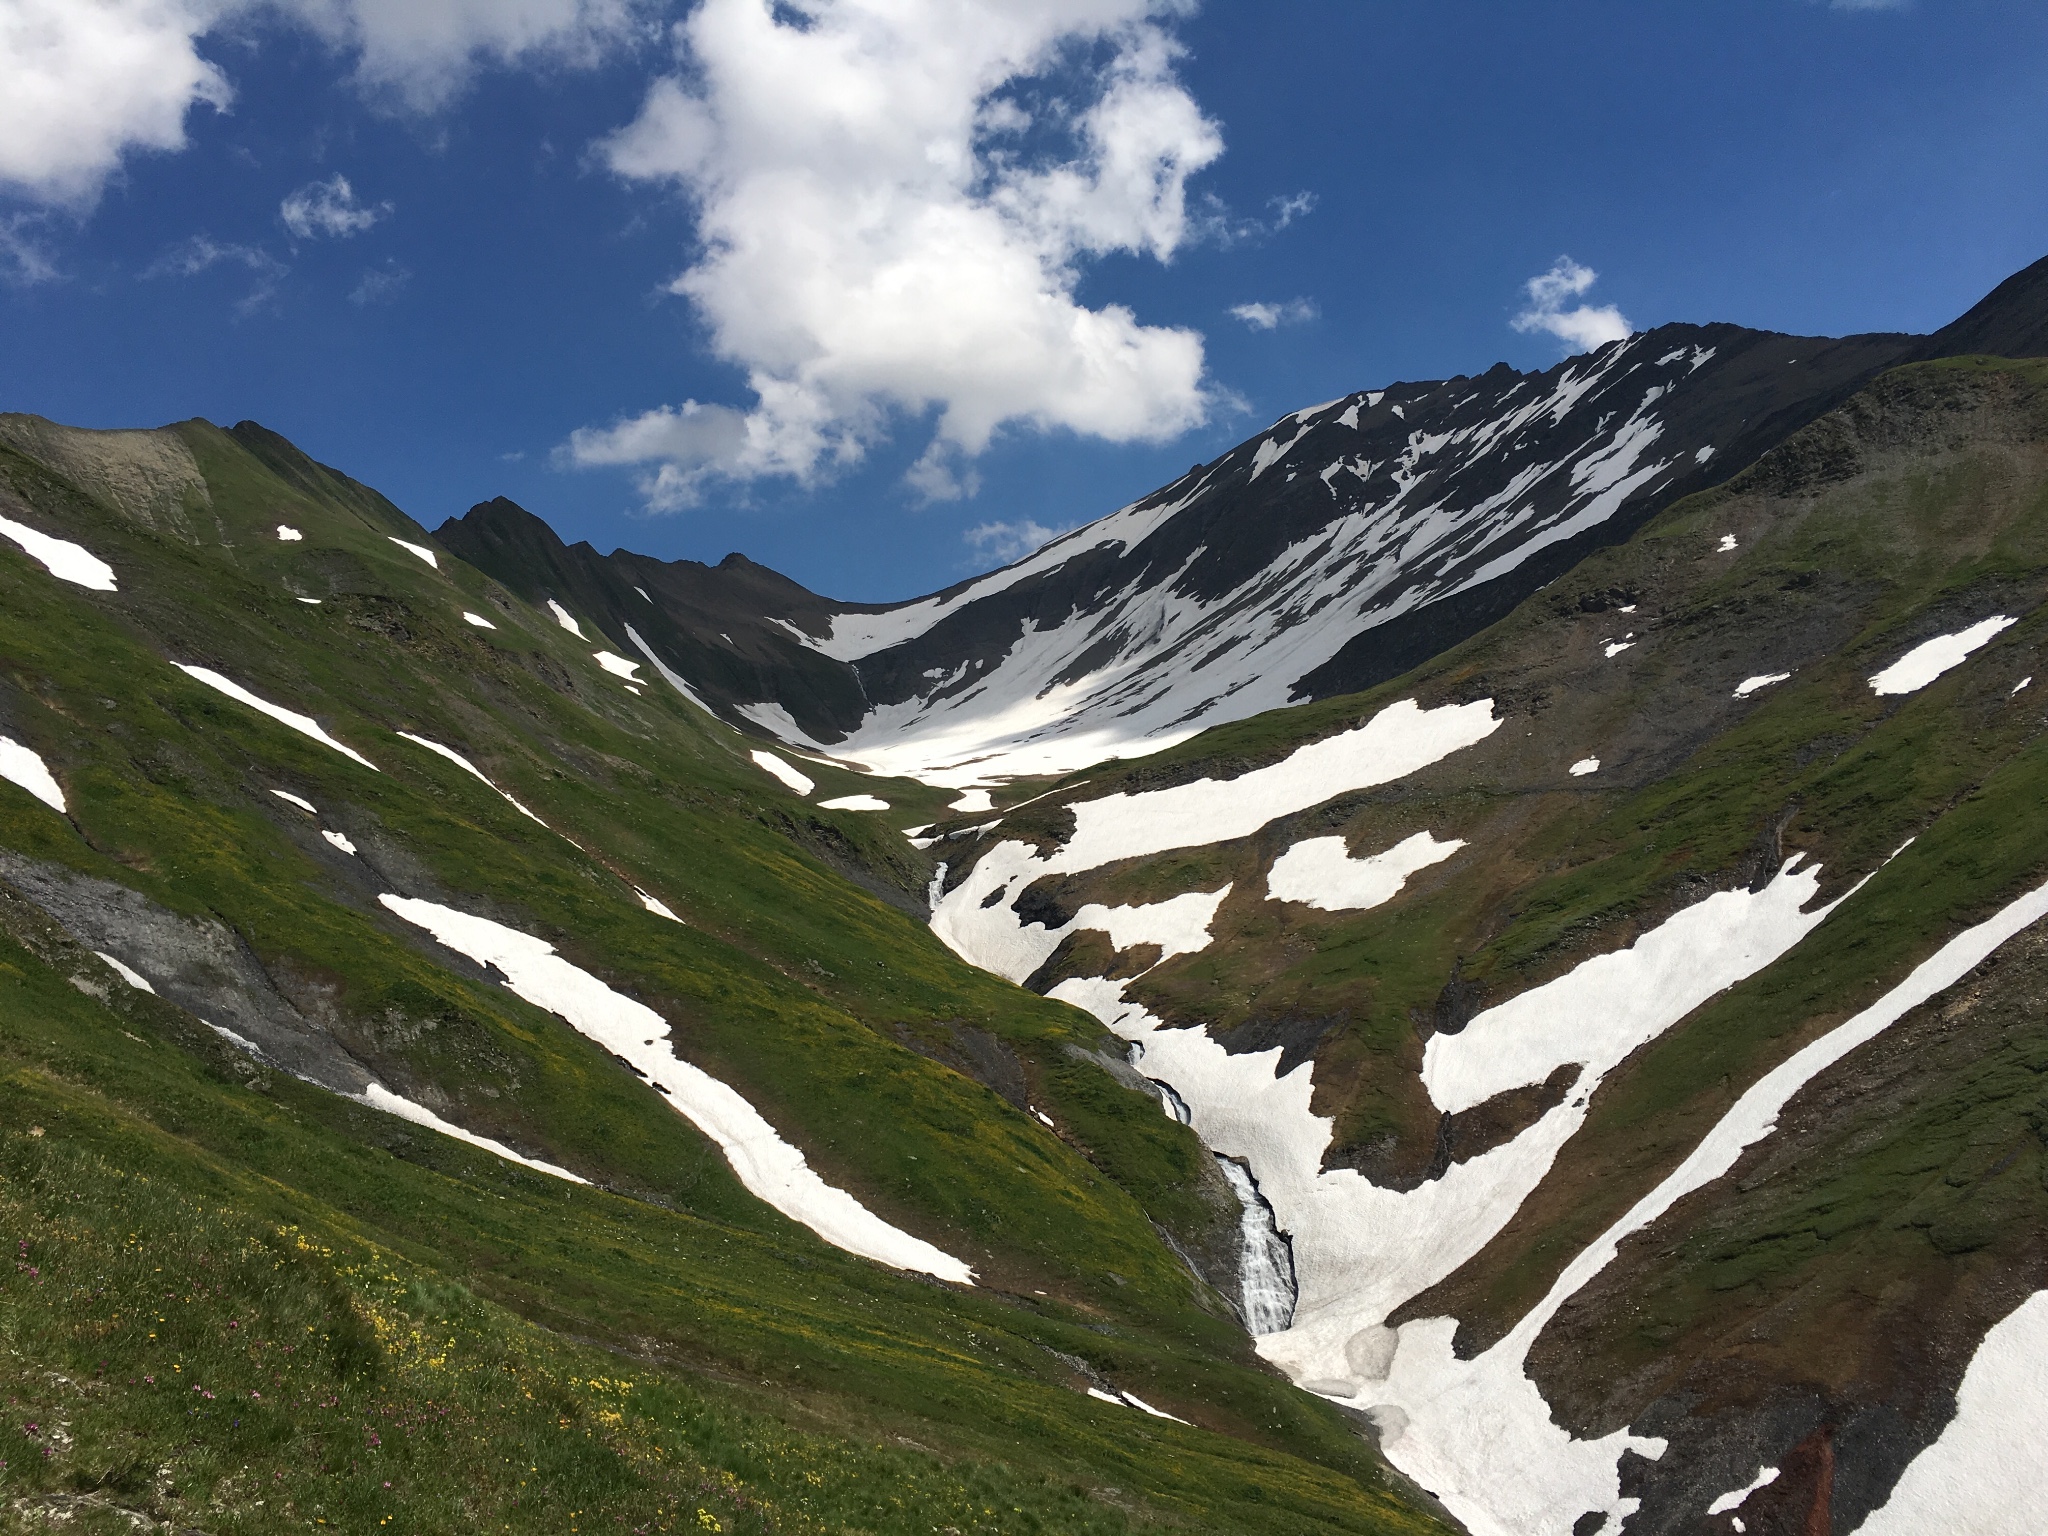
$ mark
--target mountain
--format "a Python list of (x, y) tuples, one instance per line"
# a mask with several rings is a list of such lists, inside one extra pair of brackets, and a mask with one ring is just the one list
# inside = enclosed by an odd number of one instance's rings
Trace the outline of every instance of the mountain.
[(1384, 682), (1482, 628), (1596, 549), (1619, 541), (1678, 498), (1724, 480), (1894, 364), (1976, 352), (2025, 357), (2041, 349), (2045, 262), (2014, 278), (1934, 336), (1795, 337), (1725, 325), (1665, 325), (1530, 376), (1501, 365), (1478, 377), (1366, 391), (1292, 413), (1214, 462), (1008, 567), (914, 602), (879, 607), (829, 603), (735, 555), (715, 568), (563, 545), (542, 522), (501, 498), (437, 529), (443, 543), (535, 604), (574, 597), (621, 647), (661, 658), (723, 719), (875, 768), (959, 787), (1078, 770), (1104, 758), (1161, 750), (1208, 726)]
[(0, 1199), (18, 1250), (0, 1294), (5, 1386), (23, 1428), (0, 1487), (16, 1521), (129, 1529), (358, 1527), (983, 1532), (1943, 1533), (2040, 1529), (2048, 1309), (2048, 608), (2048, 263), (1931, 337), (1784, 338), (1727, 327), (1668, 327), (1548, 370), (1377, 390), (1293, 414), (1211, 465), (1005, 570), (908, 605), (839, 605), (735, 555), (715, 567), (572, 547), (510, 502), (487, 503), (430, 535), (386, 499), (252, 423), (107, 433), (0, 416)]

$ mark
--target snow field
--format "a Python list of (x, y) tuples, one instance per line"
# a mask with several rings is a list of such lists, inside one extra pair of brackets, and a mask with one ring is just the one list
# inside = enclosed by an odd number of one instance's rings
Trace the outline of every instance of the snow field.
[(227, 678), (210, 669), (178, 663), (172, 664), (196, 680), (316, 741), (374, 771), (378, 771), (373, 763), (353, 749), (332, 738), (316, 720), (264, 700)]
[(1294, 844), (1274, 862), (1267, 876), (1268, 899), (1299, 902), (1323, 911), (1365, 910), (1382, 904), (1397, 895), (1412, 874), (1449, 858), (1466, 844), (1459, 838), (1439, 843), (1428, 831), (1419, 832), (1382, 852), (1360, 859), (1350, 858), (1342, 836), (1313, 838)]
[(117, 590), (117, 582), (112, 567), (77, 543), (50, 536), (0, 515), (0, 535), (12, 541), (56, 578), (95, 591), (112, 592)]
[(424, 546), (391, 536), (387, 536), (391, 542), (423, 561), (431, 568), (438, 569), (438, 559), (435, 551)]
[(775, 754), (755, 748), (750, 754), (752, 761), (799, 796), (809, 796), (815, 787), (815, 782)]
[(385, 894), (378, 899), (383, 906), (479, 964), (497, 966), (513, 993), (554, 1014), (622, 1060), (665, 1093), (671, 1106), (720, 1146), (741, 1182), (755, 1195), (835, 1246), (896, 1268), (926, 1273), (955, 1283), (972, 1284), (973, 1270), (938, 1248), (884, 1222), (847, 1193), (824, 1182), (793, 1147), (735, 1090), (673, 1055), (668, 1022), (647, 1006), (623, 995), (561, 957), (547, 943), (509, 927), (437, 903)]
[(1957, 1413), (1938, 1439), (1909, 1464), (1885, 1504), (1872, 1512), (1859, 1529), (1858, 1536), (1931, 1536), (1935, 1533), (1975, 1536), (2035, 1536), (2048, 1527), (2048, 1494), (2039, 1475), (2048, 1450), (2048, 1294), (2037, 1291), (1984, 1336), (1957, 1391)]
[(63, 814), (67, 809), (65, 796), (42, 758), (31, 748), (0, 734), (0, 777), (18, 786), (53, 810)]
[(1944, 673), (1961, 664), (1967, 657), (2017, 621), (2014, 617), (1995, 615), (1961, 631), (1937, 636), (1915, 647), (1868, 680), (1872, 690), (1882, 697), (1909, 694), (1927, 686)]

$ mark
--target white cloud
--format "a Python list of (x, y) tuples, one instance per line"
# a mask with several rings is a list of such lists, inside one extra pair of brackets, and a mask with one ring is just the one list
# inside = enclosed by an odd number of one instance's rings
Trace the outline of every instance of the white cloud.
[[(1177, 49), (1157, 18), (1184, 7), (1173, 0), (707, 0), (676, 30), (685, 69), (651, 89), (636, 120), (601, 146), (618, 175), (675, 184), (697, 202), (703, 255), (671, 285), (697, 307), (716, 355), (745, 369), (751, 409), (689, 402), (572, 436), (563, 455), (575, 464), (641, 464), (650, 506), (684, 505), (707, 476), (816, 478), (860, 458), (902, 415), (936, 417), (932, 438), (911, 479), (928, 499), (966, 493), (969, 463), (1005, 425), (1067, 430), (1117, 442), (1163, 440), (1204, 421), (1211, 408), (1199, 333), (1143, 324), (1123, 305), (1083, 306), (1074, 294), (1083, 258), (1118, 251), (1169, 259), (1190, 235), (1185, 181), (1221, 153), (1221, 137), (1173, 75)], [(1010, 86), (1056, 74), (1051, 103)], [(1030, 154), (1025, 146), (1058, 140), (1058, 154)]]
[(477, 65), (546, 62), (588, 66), (619, 40), (650, 32), (661, 0), (274, 0), (278, 7), (301, 19), (338, 50), (356, 55), (358, 82), (419, 112), (439, 108), (461, 89)]
[(236, 312), (244, 317), (270, 302), (290, 268), (259, 247), (216, 241), (202, 233), (166, 251), (142, 273), (145, 278), (192, 277), (223, 264), (243, 267), (255, 278), (251, 289), (236, 305)]
[(1251, 302), (1232, 307), (1229, 313), (1252, 329), (1259, 331), (1271, 331), (1283, 325), (1299, 324), (1315, 319), (1319, 313), (1316, 306), (1308, 300), (1298, 298), (1281, 303)]
[(53, 255), (37, 233), (47, 215), (22, 213), (0, 217), (0, 281), (16, 286), (27, 286), (56, 279), (59, 275)]
[(394, 301), (409, 283), (411, 276), (410, 270), (394, 261), (388, 261), (384, 266), (365, 269), (355, 288), (348, 295), (349, 302), (361, 307)]
[(175, 151), (185, 146), (185, 117), (195, 104), (226, 110), (232, 97), (228, 83), (217, 67), (199, 55), (194, 42), (224, 8), (213, 0), (0, 0), (0, 188), (49, 205), (88, 206), (129, 150)]
[(1548, 271), (1529, 280), (1524, 287), (1529, 306), (1512, 319), (1514, 329), (1526, 333), (1543, 331), (1565, 342), (1574, 351), (1585, 352), (1630, 335), (1633, 328), (1616, 306), (1565, 305), (1584, 296), (1598, 278), (1594, 270), (1561, 255)]
[(986, 560), (993, 560), (999, 565), (1006, 565), (1033, 552), (1068, 530), (1063, 527), (1046, 527), (1029, 518), (1015, 522), (988, 522), (965, 531), (961, 537)]
[(354, 59), (359, 85), (412, 110), (443, 106), (480, 63), (591, 63), (618, 40), (646, 33), (660, 0), (0, 0), (0, 189), (50, 206), (88, 207), (131, 152), (182, 150), (189, 112), (202, 104), (225, 112), (233, 94), (224, 72), (200, 53), (201, 38), (258, 13), (293, 18)]
[(370, 207), (357, 202), (352, 186), (345, 175), (338, 173), (323, 182), (312, 182), (288, 195), (280, 204), (280, 217), (293, 236), (304, 241), (317, 235), (346, 238), (365, 231), (390, 214), (394, 206), (388, 201)]

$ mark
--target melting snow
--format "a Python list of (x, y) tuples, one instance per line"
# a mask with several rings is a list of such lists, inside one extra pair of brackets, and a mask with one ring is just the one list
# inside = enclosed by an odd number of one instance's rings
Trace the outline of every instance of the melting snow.
[(304, 536), (299, 529), (280, 523), (276, 528), (276, 536), (279, 541), (288, 542), (295, 542), (302, 541)]
[(635, 893), (647, 911), (671, 921), (681, 922), (680, 918), (664, 903), (646, 891), (634, 886)]
[(1371, 909), (1395, 897), (1412, 874), (1447, 859), (1466, 844), (1461, 839), (1439, 842), (1427, 831), (1419, 832), (1382, 852), (1358, 860), (1349, 856), (1345, 838), (1336, 835), (1297, 842), (1275, 861), (1267, 877), (1269, 899), (1300, 902), (1324, 911)]
[(631, 681), (638, 681), (636, 675), (641, 663), (630, 661), (609, 651), (593, 652), (593, 657), (603, 669), (612, 674)]
[(0, 534), (15, 543), (57, 578), (92, 590), (112, 592), (118, 589), (112, 567), (77, 543), (53, 537), (0, 515)]
[(0, 736), (0, 777), (20, 787), (58, 813), (66, 812), (66, 801), (62, 791), (39, 754), (8, 737)]
[(660, 1015), (560, 957), (549, 944), (504, 925), (431, 902), (385, 894), (381, 905), (479, 964), (496, 966), (514, 993), (555, 1014), (665, 1090), (669, 1103), (721, 1147), (742, 1183), (754, 1194), (834, 1245), (891, 1266), (965, 1284), (972, 1283), (972, 1269), (932, 1245), (881, 1220), (849, 1194), (826, 1183), (737, 1091), (672, 1054), (669, 1025)]
[(560, 627), (574, 635), (580, 640), (586, 639), (576, 619), (569, 614), (558, 601), (548, 599), (546, 605), (554, 615)]
[(1725, 1513), (1738, 1508), (1745, 1502), (1749, 1495), (1776, 1481), (1780, 1474), (1780, 1469), (1766, 1466), (1761, 1469), (1748, 1485), (1718, 1496), (1708, 1505), (1707, 1514), (1712, 1515)]
[(1746, 698), (1764, 688), (1789, 679), (1793, 673), (1787, 672), (1775, 674), (1757, 675), (1746, 678), (1738, 685), (1733, 694), (1736, 699)]
[(888, 802), (869, 794), (855, 794), (818, 802), (822, 809), (857, 811), (887, 811), (890, 807)]
[(345, 1096), (357, 1102), (466, 1143), (511, 1162), (578, 1184), (585, 1184), (589, 1181), (561, 1167), (521, 1155), (502, 1143), (475, 1134), (444, 1119), (425, 1107), (392, 1092), (381, 1084), (372, 1081), (362, 1094)]
[(353, 856), (357, 854), (357, 848), (346, 835), (339, 832), (323, 829), (321, 833), (322, 838), (333, 846), (346, 854)]
[(292, 793), (275, 789), (270, 792), (275, 796), (315, 816), (319, 814), (316, 807), (306, 800)]
[(1572, 776), (1586, 776), (1597, 772), (1601, 766), (1601, 760), (1596, 757), (1588, 757), (1575, 761), (1568, 770)]
[(540, 818), (483, 774), (472, 762), (449, 747), (414, 733), (401, 731), (397, 733), (401, 738), (432, 752), (457, 766), (497, 793), (522, 814), (544, 826)]
[(359, 753), (331, 737), (316, 720), (264, 700), (225, 677), (207, 668), (174, 663), (177, 668), (198, 681), (375, 771), (375, 766)]
[(436, 552), (424, 546), (391, 536), (387, 536), (392, 543), (412, 554), (433, 568), (439, 568)]
[(808, 796), (815, 787), (814, 781), (774, 754), (757, 748), (749, 754), (757, 765), (777, 779), (799, 796)]
[(1870, 687), (1880, 695), (1904, 695), (1917, 691), (1955, 667), (2005, 629), (2018, 621), (2013, 617), (1995, 615), (1959, 632), (1937, 636), (1915, 647), (1891, 665), (1869, 679)]
[(489, 619), (475, 612), (464, 610), (462, 614), (464, 621), (474, 627), (494, 630), (498, 627)]
[(1939, 1532), (1969, 1533), (1973, 1536), (2034, 1536), (2048, 1526), (2048, 1501), (2039, 1472), (2048, 1455), (2048, 1348), (2048, 1292), (2037, 1292), (1984, 1335), (1958, 1389), (1956, 1414), (1936, 1441), (1910, 1462), (1889, 1497), (1859, 1528), (1859, 1536), (1923, 1536)]
[(130, 987), (148, 993), (154, 994), (155, 990), (151, 983), (139, 973), (112, 955), (102, 951), (94, 951), (95, 955), (116, 972)]

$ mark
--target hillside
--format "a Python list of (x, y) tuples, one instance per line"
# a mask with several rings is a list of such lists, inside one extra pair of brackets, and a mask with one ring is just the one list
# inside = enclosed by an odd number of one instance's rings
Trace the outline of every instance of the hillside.
[[(452, 558), (392, 505), (255, 428), (88, 434), (9, 416), (0, 448), (0, 817), (0, 1197), (17, 1255), (0, 1306), (19, 1435), (0, 1494), (13, 1522), (258, 1531), (328, 1524), (560, 1529), (576, 1512), (671, 1530), (971, 1530), (1436, 1530), (1337, 1409), (1303, 1397), (1255, 1361), (1226, 1295), (1175, 1256), (1229, 1245), (1238, 1212), (1210, 1157), (1137, 1090), (1093, 1021), (964, 966), (907, 913), (927, 871), (896, 828), (940, 814), (944, 793), (806, 763), (819, 794), (803, 801), (750, 760), (748, 744), (630, 664)], [(820, 806), (853, 791), (890, 798), (886, 814)]]
[(994, 574), (907, 605), (836, 604), (736, 555), (713, 567), (591, 551), (503, 500), (435, 530), (253, 423), (108, 433), (0, 416), (0, 1196), (19, 1246), (0, 1312), (23, 1448), (0, 1465), (0, 1505), (26, 1528), (264, 1530), (294, 1527), (924, 1532), (2021, 1533), (2042, 1526), (2048, 1274), (2048, 939), (2048, 359), (2048, 262), (1931, 337), (1789, 338), (1723, 326), (1662, 328), (1537, 374), (1394, 386), (1297, 412), (1181, 481)]

